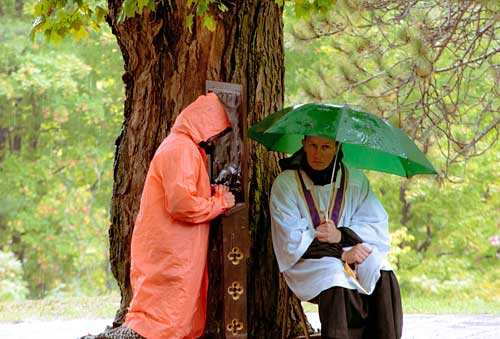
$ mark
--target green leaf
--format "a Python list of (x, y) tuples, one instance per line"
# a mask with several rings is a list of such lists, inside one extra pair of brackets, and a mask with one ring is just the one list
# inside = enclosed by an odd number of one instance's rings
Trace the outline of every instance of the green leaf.
[(63, 38), (63, 36), (59, 34), (58, 30), (55, 29), (51, 31), (50, 39), (54, 44), (59, 45)]
[(154, 11), (155, 7), (155, 5), (156, 5), (154, 0), (149, 0), (148, 3), (147, 7), (150, 11)]
[(213, 16), (209, 15), (205, 15), (204, 18), (204, 26), (209, 30), (213, 32), (216, 29), (217, 23)]
[(197, 8), (197, 14), (200, 16), (204, 16), (204, 15), (206, 12), (208, 7), (207, 0), (201, 0), (198, 5)]
[(332, 9), (336, 4), (336, 0), (317, 0), (317, 8), (323, 11), (323, 12), (327, 12), (327, 11)]
[(80, 30), (80, 29), (83, 25), (83, 21), (80, 19), (76, 19), (78, 20), (73, 21), (70, 26), (73, 30)]
[(43, 14), (46, 14), (44, 13), (43, 12), (43, 3), (44, 2), (40, 1), (36, 3), (33, 9), (33, 14), (35, 18), (37, 18)]
[(297, 18), (302, 18), (306, 19), (311, 17), (311, 12), (313, 8), (311, 4), (303, 0), (300, 0), (295, 2), (295, 13)]
[(75, 41), (84, 40), (88, 38), (88, 33), (86, 29), (82, 26), (77, 30), (74, 30), (72, 34)]
[(51, 40), (52, 33), (52, 29), (47, 29), (43, 31), (45, 38), (48, 42)]
[(96, 17), (96, 22), (99, 23), (104, 22), (106, 14), (107, 14), (107, 10), (97, 5), (95, 13)]
[(220, 11), (225, 12), (228, 10), (228, 7), (222, 3), (219, 3), (218, 7)]
[(123, 5), (123, 9), (126, 17), (132, 17), (136, 14), (137, 4), (137, 0), (125, 0)]
[(192, 30), (194, 15), (192, 14), (188, 14), (186, 17), (186, 26), (189, 31), (192, 32)]

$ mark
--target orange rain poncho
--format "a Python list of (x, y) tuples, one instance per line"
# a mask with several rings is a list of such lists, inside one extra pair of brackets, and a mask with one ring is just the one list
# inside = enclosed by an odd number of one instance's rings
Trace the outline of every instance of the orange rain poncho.
[(207, 260), (208, 242), (210, 221), (223, 212), (228, 206), (222, 192), (212, 196), (206, 162), (206, 153), (197, 144), (223, 132), (230, 124), (222, 105), (215, 94), (210, 94), (200, 97), (181, 112), (177, 118), (169, 136), (163, 141), (153, 157), (146, 179), (139, 211), (133, 232), (131, 248), (131, 272), (130, 276), (133, 296), (124, 325), (134, 330), (147, 339), (170, 339), (199, 338), (204, 330), (206, 315), (206, 301), (208, 282)]

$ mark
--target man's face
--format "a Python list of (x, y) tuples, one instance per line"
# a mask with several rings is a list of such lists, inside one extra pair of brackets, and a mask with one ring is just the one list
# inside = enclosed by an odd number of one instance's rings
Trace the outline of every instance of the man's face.
[(306, 154), (307, 161), (310, 167), (315, 170), (323, 170), (327, 168), (333, 160), (337, 150), (337, 145), (335, 141), (330, 139), (320, 137), (310, 136), (306, 136), (302, 141), (303, 148)]

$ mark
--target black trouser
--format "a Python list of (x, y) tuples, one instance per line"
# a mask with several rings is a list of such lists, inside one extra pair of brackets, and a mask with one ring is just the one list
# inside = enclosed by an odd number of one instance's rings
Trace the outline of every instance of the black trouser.
[(317, 299), (318, 300), (322, 339), (401, 339), (403, 318), (399, 285), (393, 271), (381, 271), (381, 275), (372, 294), (368, 295), (361, 294), (356, 291), (339, 287), (333, 287), (322, 292)]

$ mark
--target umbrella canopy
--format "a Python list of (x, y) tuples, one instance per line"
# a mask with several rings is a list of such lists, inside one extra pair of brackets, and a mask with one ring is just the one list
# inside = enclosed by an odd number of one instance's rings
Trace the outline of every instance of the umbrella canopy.
[(305, 135), (317, 136), (332, 139), (342, 143), (342, 148), (344, 155), (344, 161), (358, 168), (390, 173), (407, 177), (417, 174), (437, 174), (436, 170), (414, 143), (403, 131), (380, 118), (370, 113), (359, 110), (346, 105), (337, 105), (318, 103), (311, 103), (303, 105), (285, 108), (269, 116), (248, 129), (248, 136), (265, 146), (270, 150), (288, 153), (293, 153), (302, 147), (301, 141)]

